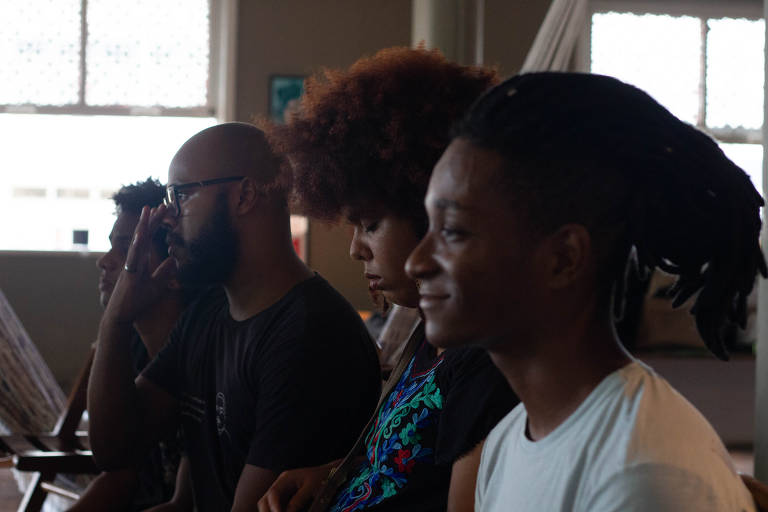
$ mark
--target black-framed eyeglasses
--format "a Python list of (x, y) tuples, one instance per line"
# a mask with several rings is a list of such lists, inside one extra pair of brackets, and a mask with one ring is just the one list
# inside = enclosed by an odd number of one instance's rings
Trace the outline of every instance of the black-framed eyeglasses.
[(163, 201), (163, 202), (174, 217), (177, 217), (180, 213), (180, 200), (179, 193), (190, 189), (231, 182), (242, 180), (245, 176), (233, 176), (229, 177), (217, 178), (212, 179), (173, 185), (168, 185), (166, 188), (166, 196)]

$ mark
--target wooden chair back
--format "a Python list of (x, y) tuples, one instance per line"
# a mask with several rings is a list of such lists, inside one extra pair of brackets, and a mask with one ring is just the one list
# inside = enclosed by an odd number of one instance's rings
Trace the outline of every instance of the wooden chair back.
[(66, 400), (51, 373), (4, 296), (0, 290), (0, 379), (5, 390), (0, 395), (0, 454), (3, 464), (24, 472), (32, 472), (32, 477), (18, 510), (28, 512), (40, 511), (47, 495), (52, 493), (76, 500), (78, 495), (53, 483), (59, 473), (73, 474), (96, 473), (85, 432), (77, 431), (87, 402), (87, 385), (94, 354), (92, 349)]

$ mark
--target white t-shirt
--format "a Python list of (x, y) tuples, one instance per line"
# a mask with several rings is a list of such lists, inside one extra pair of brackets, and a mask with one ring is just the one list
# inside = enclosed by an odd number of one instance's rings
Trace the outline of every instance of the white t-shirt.
[(526, 437), (527, 413), (522, 403), (510, 412), (490, 433), (483, 448), (475, 497), (475, 510), (479, 512), (572, 512), (641, 511), (645, 512), (718, 511), (755, 511), (751, 496), (735, 471), (728, 454), (715, 432), (698, 411), (663, 379), (642, 363), (633, 362), (603, 379), (570, 417), (543, 439), (534, 442)]

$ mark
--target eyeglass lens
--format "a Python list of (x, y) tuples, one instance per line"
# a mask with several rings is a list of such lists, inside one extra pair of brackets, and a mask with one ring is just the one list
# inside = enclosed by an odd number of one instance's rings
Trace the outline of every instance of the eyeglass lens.
[(166, 196), (164, 200), (165, 205), (166, 205), (173, 215), (178, 215), (178, 203), (176, 199), (175, 189), (169, 187), (166, 191)]

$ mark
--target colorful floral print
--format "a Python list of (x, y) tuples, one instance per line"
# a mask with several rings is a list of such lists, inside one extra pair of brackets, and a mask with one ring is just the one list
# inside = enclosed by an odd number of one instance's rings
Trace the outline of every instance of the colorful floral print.
[(331, 511), (350, 512), (374, 506), (399, 493), (408, 483), (410, 478), (422, 469), (429, 471), (429, 466), (434, 464), (435, 429), (443, 403), (443, 395), (436, 382), (435, 372), (444, 359), (439, 356), (426, 371), (414, 372), (414, 357), (398, 382), (378, 411), (377, 417), (366, 435), (366, 460), (352, 476), (348, 485), (342, 488)]

